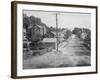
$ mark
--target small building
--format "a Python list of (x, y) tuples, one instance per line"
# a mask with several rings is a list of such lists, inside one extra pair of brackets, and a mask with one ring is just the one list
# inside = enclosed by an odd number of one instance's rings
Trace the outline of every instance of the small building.
[(50, 49), (50, 47), (54, 49), (56, 48), (57, 40), (56, 38), (44, 38), (41, 42), (42, 42), (47, 49), (49, 47)]

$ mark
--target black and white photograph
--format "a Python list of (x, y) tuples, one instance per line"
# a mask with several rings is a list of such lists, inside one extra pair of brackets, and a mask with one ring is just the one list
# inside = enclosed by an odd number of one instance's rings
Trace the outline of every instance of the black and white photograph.
[(27, 2), (13, 1), (12, 4), (12, 26), (11, 30), (12, 34), (11, 43), (12, 43), (11, 64), (12, 69), (11, 70), (13, 79), (14, 78), (19, 78), (36, 77), (57, 76), (81, 74), (86, 74), (97, 73), (97, 6), (76, 5), (64, 4), (41, 3), (31, 2)]
[(85, 66), (91, 66), (91, 14), (87, 13), (83, 13), (67, 12), (59, 12), (41, 11), (35, 11), (23, 10), (23, 55), (23, 69), (29, 69), (44, 68), (48, 68), (67, 67), (75, 67), (80, 66), (78, 67)]

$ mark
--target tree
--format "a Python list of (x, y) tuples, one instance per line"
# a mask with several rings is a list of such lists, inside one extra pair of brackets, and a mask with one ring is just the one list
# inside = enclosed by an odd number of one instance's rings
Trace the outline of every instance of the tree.
[(36, 18), (33, 16), (31, 16), (29, 17), (30, 25), (35, 25), (36, 23)]
[(71, 32), (76, 35), (77, 35), (78, 38), (82, 41), (83, 41), (83, 45), (89, 49), (91, 49), (91, 33), (90, 29), (84, 28), (73, 28), (75, 29)]
[(64, 35), (64, 39), (66, 39), (66, 40), (71, 36), (72, 32), (69, 30), (68, 29)]
[(30, 24), (30, 20), (28, 16), (25, 14), (23, 14), (23, 28), (27, 29), (28, 28)]
[(91, 33), (90, 29), (83, 29), (83, 31), (86, 35), (84, 39), (83, 38), (84, 44), (88, 49), (91, 49)]
[(36, 24), (41, 25), (41, 19), (37, 17), (35, 20), (36, 22)]

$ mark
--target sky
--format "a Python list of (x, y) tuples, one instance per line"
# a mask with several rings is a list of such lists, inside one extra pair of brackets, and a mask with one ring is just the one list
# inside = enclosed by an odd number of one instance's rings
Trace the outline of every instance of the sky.
[(29, 10), (31, 11), (27, 10), (25, 10), (22, 12), (28, 16), (33, 16), (41, 18), (42, 22), (49, 26), (49, 27), (53, 26), (51, 27), (56, 27), (56, 15), (55, 14), (57, 13), (59, 15), (57, 16), (58, 22), (57, 20), (58, 24), (58, 27), (61, 28), (67, 28), (71, 30), (73, 30), (75, 26), (76, 27), (82, 28), (86, 28), (90, 29), (91, 27), (91, 14), (87, 13), (80, 13), (70, 12), (53, 12), (39, 11), (35, 11)]

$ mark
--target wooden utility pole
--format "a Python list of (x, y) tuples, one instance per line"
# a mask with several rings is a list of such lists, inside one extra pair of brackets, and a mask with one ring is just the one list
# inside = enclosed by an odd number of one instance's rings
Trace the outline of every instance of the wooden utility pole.
[(57, 13), (52, 15), (55, 15), (56, 21), (56, 41), (57, 39), (56, 46), (56, 50), (58, 53), (58, 40), (59, 42), (58, 37), (58, 14)]
[(58, 51), (58, 14), (56, 12), (56, 35), (57, 43), (56, 48), (57, 46), (57, 53)]

